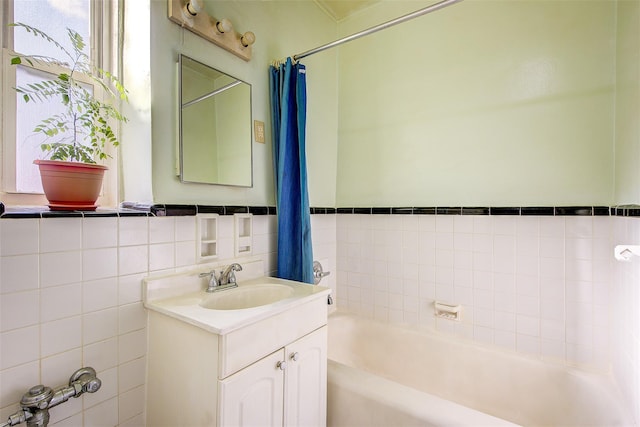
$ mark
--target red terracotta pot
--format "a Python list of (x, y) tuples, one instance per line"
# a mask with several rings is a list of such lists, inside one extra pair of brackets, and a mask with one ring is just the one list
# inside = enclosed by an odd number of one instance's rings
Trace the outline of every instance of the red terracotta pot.
[(96, 202), (101, 190), (104, 173), (108, 168), (102, 165), (71, 162), (47, 160), (36, 160), (33, 162), (39, 166), (43, 188), (51, 210), (93, 210), (97, 208)]

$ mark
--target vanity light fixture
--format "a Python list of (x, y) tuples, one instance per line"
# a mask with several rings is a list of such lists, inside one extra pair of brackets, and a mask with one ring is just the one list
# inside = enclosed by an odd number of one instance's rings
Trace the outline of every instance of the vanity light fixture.
[(194, 22), (194, 18), (197, 14), (203, 10), (202, 0), (187, 0), (184, 5), (181, 9), (181, 14), (184, 21), (187, 25), (192, 26)]
[(233, 30), (233, 28), (232, 24), (229, 19), (225, 18), (223, 18), (223, 19), (217, 22), (216, 22), (215, 26), (217, 31), (222, 34), (229, 32)]
[(250, 31), (244, 33), (244, 35), (242, 35), (240, 39), (241, 43), (244, 47), (247, 47), (255, 43), (256, 38), (254, 33)]
[(194, 33), (232, 53), (246, 61), (251, 60), (252, 46), (256, 40), (255, 34), (251, 31), (247, 31), (243, 34), (235, 31), (230, 20), (226, 18), (222, 19), (217, 19), (206, 12), (204, 5), (204, 0), (168, 0), (168, 15), (169, 19), (186, 29)]

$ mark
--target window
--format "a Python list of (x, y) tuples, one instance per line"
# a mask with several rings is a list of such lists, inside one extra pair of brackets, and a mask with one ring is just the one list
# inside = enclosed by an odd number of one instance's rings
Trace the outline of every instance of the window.
[[(26, 103), (15, 93), (14, 87), (48, 79), (50, 75), (62, 72), (64, 68), (56, 65), (34, 64), (9, 65), (13, 53), (44, 55), (64, 60), (59, 51), (44, 40), (22, 29), (6, 26), (12, 22), (21, 22), (40, 29), (62, 44), (68, 44), (67, 27), (77, 31), (83, 38), (86, 44), (85, 51), (97, 67), (114, 71), (109, 60), (112, 56), (110, 42), (113, 31), (110, 24), (118, 2), (109, 0), (3, 0), (1, 16), (4, 30), (1, 37), (2, 47), (2, 133), (2, 200), (11, 204), (45, 204), (38, 170), (32, 161), (43, 156), (40, 146), (43, 136), (32, 132), (39, 122), (57, 112), (61, 107), (57, 102), (45, 103)], [(100, 204), (115, 206), (115, 160), (109, 162), (110, 172), (105, 178), (104, 193)], [(100, 86), (93, 86), (90, 79), (86, 79), (87, 89), (99, 94)]]

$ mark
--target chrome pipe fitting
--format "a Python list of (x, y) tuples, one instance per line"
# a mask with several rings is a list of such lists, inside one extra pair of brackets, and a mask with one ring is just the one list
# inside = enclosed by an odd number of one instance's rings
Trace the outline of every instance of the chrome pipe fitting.
[(0, 427), (5, 427), (14, 426), (26, 421), (28, 427), (46, 427), (49, 422), (49, 409), (67, 401), (72, 397), (78, 397), (86, 392), (93, 393), (99, 390), (101, 386), (101, 380), (97, 378), (96, 371), (90, 367), (84, 367), (74, 372), (69, 380), (68, 386), (63, 386), (53, 390), (52, 388), (42, 385), (37, 385), (30, 388), (22, 397), (20, 403), (21, 409), (15, 413), (9, 416), (5, 423), (0, 424)]

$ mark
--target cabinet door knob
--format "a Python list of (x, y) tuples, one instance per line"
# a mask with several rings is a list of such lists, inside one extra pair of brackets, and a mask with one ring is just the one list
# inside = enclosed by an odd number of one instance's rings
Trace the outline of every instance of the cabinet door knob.
[(290, 359), (294, 361), (298, 361), (299, 359), (299, 353), (297, 352), (295, 352), (290, 355)]
[(283, 371), (285, 370), (287, 365), (285, 361), (278, 361), (276, 367)]

